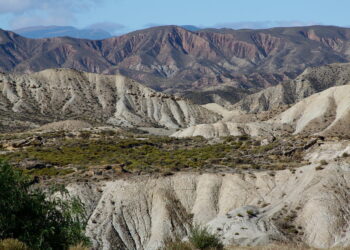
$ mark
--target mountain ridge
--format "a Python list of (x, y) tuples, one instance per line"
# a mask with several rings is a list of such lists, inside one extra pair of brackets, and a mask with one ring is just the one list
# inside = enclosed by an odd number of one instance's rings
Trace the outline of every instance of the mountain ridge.
[(171, 93), (176, 93), (186, 90), (201, 89), (207, 86), (218, 86), (224, 84), (238, 88), (263, 88), (275, 85), (282, 81), (294, 78), (307, 67), (337, 62), (348, 62), (350, 58), (350, 29), (345, 28), (322, 26), (315, 26), (288, 28), (280, 28), (261, 30), (201, 30), (194, 32), (175, 26), (161, 26), (133, 32), (121, 36), (103, 40), (94, 41), (81, 39), (65, 38), (27, 39), (10, 32), (1, 31), (0, 58), (0, 70), (7, 72), (36, 72), (48, 68), (72, 68), (88, 72), (108, 74), (121, 73), (155, 89)]

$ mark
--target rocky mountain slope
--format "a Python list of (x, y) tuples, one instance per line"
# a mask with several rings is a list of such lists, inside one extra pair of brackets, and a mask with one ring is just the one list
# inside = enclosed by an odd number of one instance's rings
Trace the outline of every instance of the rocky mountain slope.
[[(311, 164), (294, 170), (247, 172), (234, 174), (230, 173), (205, 174), (193, 173), (181, 173), (168, 177), (139, 177), (89, 184), (70, 184), (69, 189), (72, 194), (79, 195), (88, 207), (91, 215), (88, 224), (87, 233), (93, 241), (94, 247), (100, 249), (144, 249), (151, 250), (160, 248), (167, 239), (183, 238), (188, 234), (191, 223), (206, 225), (212, 233), (217, 233), (225, 245), (263, 245), (273, 242), (296, 244), (301, 242), (314, 247), (326, 248), (336, 246), (346, 246), (350, 244), (348, 230), (350, 216), (348, 205), (350, 184), (347, 158), (340, 161), (331, 161), (340, 152), (349, 152), (349, 142), (328, 142), (321, 148), (316, 146), (308, 150), (307, 156), (312, 162)], [(327, 156), (328, 165), (321, 165), (317, 161)]]
[(69, 38), (54, 38), (33, 40), (24, 38), (11, 32), (0, 31), (0, 70), (4, 71), (29, 72), (38, 71), (48, 68), (72, 68), (89, 72), (102, 73), (112, 73), (119, 72), (159, 90), (178, 92), (188, 89), (200, 88), (224, 83), (234, 87), (243, 88), (261, 88), (274, 85), (284, 80), (295, 77), (307, 67), (337, 62), (349, 62), (350, 29), (336, 27), (318, 26), (287, 28), (278, 28), (263, 30), (250, 30), (210, 29), (193, 32), (174, 26), (164, 26), (133, 32), (122, 36), (99, 41), (94, 41)]
[(272, 87), (267, 88), (257, 93), (244, 97), (230, 109), (236, 109), (243, 110), (247, 112), (254, 113), (262, 111), (275, 109), (283, 105), (291, 105), (311, 95), (322, 91), (334, 86), (344, 85), (350, 83), (350, 63), (346, 63), (342, 64), (332, 64), (319, 67), (308, 68), (299, 76), (295, 80), (287, 81)]
[(119, 126), (141, 126), (173, 128), (185, 127), (199, 123), (216, 122), (221, 116), (192, 103), (182, 98), (156, 92), (132, 80), (120, 75), (101, 75), (89, 73), (85, 73), (67, 69), (51, 69), (32, 74), (0, 74), (0, 108), (2, 112), (1, 121), (10, 129), (9, 122), (16, 120), (38, 124), (70, 119), (75, 119), (89, 121), (95, 124), (109, 124)]

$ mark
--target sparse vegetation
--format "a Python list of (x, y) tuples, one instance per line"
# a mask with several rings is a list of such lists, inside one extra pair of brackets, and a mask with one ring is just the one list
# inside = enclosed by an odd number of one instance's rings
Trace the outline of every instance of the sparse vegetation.
[(224, 250), (223, 245), (220, 241), (219, 237), (215, 234), (210, 233), (206, 227), (202, 227), (197, 225), (193, 227), (192, 227), (190, 231), (190, 234), (188, 238), (188, 241), (181, 241), (181, 239), (178, 239), (173, 241), (169, 240), (165, 242), (164, 250)]
[[(13, 152), (6, 153), (3, 157), (16, 166), (23, 166), (22, 161), (36, 161), (49, 166), (38, 169), (23, 169), (26, 173), (37, 176), (61, 176), (73, 173), (75, 169), (81, 169), (100, 165), (111, 164), (123, 166), (125, 170), (132, 172), (142, 171), (147, 172), (162, 172), (171, 174), (182, 169), (204, 169), (222, 167), (238, 170), (265, 169), (275, 170), (298, 167), (302, 159), (301, 155), (296, 152), (292, 155), (283, 155), (284, 147), (292, 147), (287, 143), (277, 140), (262, 147), (259, 142), (246, 136), (225, 138), (219, 142), (213, 143), (200, 137), (181, 139), (143, 135), (139, 134), (125, 133), (121, 135), (112, 131), (107, 130), (98, 132), (84, 131), (76, 134), (61, 132), (53, 132), (40, 135), (42, 143), (32, 144), (19, 148)], [(27, 134), (19, 136), (13, 140), (24, 140), (32, 137)], [(9, 135), (1, 140), (7, 142), (12, 140)]]
[(194, 226), (191, 230), (189, 238), (189, 242), (197, 249), (203, 250), (207, 249), (211, 249), (216, 250), (223, 249), (223, 245), (220, 241), (217, 235), (209, 233), (207, 228), (198, 226)]
[(164, 250), (195, 250), (193, 246), (188, 242), (183, 242), (180, 240), (176, 240), (178, 241), (170, 241), (166, 243), (163, 249)]

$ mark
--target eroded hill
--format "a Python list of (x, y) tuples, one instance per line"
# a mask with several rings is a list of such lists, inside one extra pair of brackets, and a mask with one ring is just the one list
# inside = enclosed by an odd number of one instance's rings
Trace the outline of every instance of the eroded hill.
[(153, 127), (174, 128), (185, 127), (199, 123), (218, 121), (220, 116), (185, 99), (178, 97), (157, 92), (121, 75), (101, 75), (66, 69), (50, 69), (41, 72), (30, 74), (0, 74), (0, 107), (2, 111), (1, 124), (3, 128), (13, 129), (17, 127), (32, 127), (50, 122), (71, 119), (78, 119), (92, 122), (94, 124), (107, 124), (125, 127)]

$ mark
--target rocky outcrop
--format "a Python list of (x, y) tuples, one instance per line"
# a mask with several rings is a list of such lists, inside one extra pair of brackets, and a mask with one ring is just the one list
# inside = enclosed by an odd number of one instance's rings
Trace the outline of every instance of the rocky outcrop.
[[(5, 74), (0, 74), (0, 106), (4, 113), (10, 115), (20, 115), (29, 122), (41, 119), (47, 122), (74, 119), (89, 121), (95, 124), (110, 124), (118, 126), (135, 126), (172, 128), (187, 127), (199, 123), (218, 121), (220, 116), (206, 109), (192, 103), (182, 98), (156, 92), (132, 80), (120, 75), (101, 75), (65, 69), (53, 69), (27, 75)], [(6, 117), (0, 117), (3, 121)]]
[[(89, 208), (90, 214), (87, 230), (87, 235), (92, 238), (94, 249), (144, 249), (151, 250), (160, 248), (166, 240), (187, 237), (191, 224), (206, 225), (212, 233), (217, 233), (225, 245), (258, 245), (279, 242), (295, 244), (301, 242), (315, 247), (326, 248), (336, 246), (348, 246), (350, 242), (348, 231), (350, 216), (348, 207), (350, 186), (349, 165), (344, 162), (331, 162), (326, 166), (321, 166), (316, 162), (295, 170), (249, 172), (238, 174), (221, 173), (217, 174), (182, 173), (167, 177), (137, 177), (93, 184), (71, 184), (68, 189), (74, 194), (79, 195)], [(311, 148), (310, 155), (315, 154)]]

